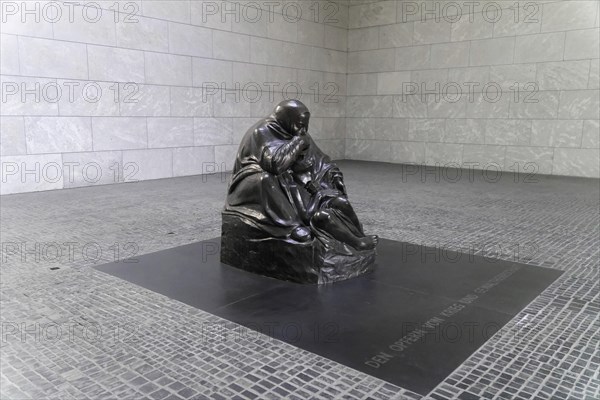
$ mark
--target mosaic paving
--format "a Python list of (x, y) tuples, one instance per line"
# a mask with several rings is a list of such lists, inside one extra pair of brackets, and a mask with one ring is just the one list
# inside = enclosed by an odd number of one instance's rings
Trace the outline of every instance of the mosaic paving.
[[(10, 399), (92, 399), (107, 398), (202, 399), (258, 398), (323, 399), (421, 399), (421, 396), (264, 335), (250, 333), (215, 316), (89, 268), (110, 261), (135, 262), (135, 256), (218, 236), (227, 177), (213, 175), (1, 197), (2, 236), (1, 317), (2, 324), (0, 397)], [(600, 397), (600, 317), (598, 225), (599, 187), (598, 180), (537, 176), (537, 182), (526, 183), (518, 176), (506, 174), (495, 184), (477, 175), (451, 182), (442, 174), (421, 174), (397, 165), (341, 161), (351, 198), (367, 230), (391, 239), (468, 252), (563, 270), (564, 274), (516, 316), (425, 398), (438, 399), (595, 399)], [(378, 208), (368, 209), (371, 199), (379, 199)]]

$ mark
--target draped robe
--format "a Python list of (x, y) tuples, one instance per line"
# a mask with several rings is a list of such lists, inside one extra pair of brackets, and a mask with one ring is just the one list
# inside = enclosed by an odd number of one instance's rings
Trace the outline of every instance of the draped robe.
[[(329, 234), (314, 227), (311, 223), (312, 216), (319, 210), (329, 208), (329, 202), (338, 197), (347, 196), (334, 186), (334, 179), (343, 179), (339, 169), (326, 154), (322, 152), (307, 133), (304, 137), (311, 143), (299, 159), (299, 138), (286, 131), (273, 115), (261, 120), (248, 130), (242, 140), (238, 151), (228, 192), (225, 210), (239, 214), (250, 219), (259, 227), (274, 237), (289, 237), (290, 231), (299, 226), (310, 226), (314, 234), (328, 243), (333, 239)], [(359, 231), (347, 217), (337, 210), (332, 210), (335, 217), (355, 232)]]

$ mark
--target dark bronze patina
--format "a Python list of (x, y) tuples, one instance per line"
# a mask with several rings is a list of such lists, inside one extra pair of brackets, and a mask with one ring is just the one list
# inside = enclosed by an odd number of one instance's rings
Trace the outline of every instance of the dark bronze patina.
[(223, 214), (222, 243), (221, 257), (223, 262), (233, 266), (272, 277), (306, 283), (325, 283), (351, 278), (373, 269), (378, 236), (366, 235), (348, 199), (342, 173), (329, 157), (320, 150), (308, 133), (310, 113), (306, 106), (298, 100), (289, 100), (278, 104), (272, 115), (259, 121), (247, 131), (240, 144)]

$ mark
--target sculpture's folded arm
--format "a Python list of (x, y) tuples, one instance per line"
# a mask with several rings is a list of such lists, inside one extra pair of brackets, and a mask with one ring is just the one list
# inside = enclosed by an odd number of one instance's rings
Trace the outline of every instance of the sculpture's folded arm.
[(296, 136), (288, 143), (282, 145), (272, 153), (271, 149), (267, 147), (264, 149), (263, 160), (267, 161), (265, 166), (267, 166), (266, 171), (277, 175), (287, 170), (296, 160), (303, 149), (302, 146), (302, 140), (300, 137)]

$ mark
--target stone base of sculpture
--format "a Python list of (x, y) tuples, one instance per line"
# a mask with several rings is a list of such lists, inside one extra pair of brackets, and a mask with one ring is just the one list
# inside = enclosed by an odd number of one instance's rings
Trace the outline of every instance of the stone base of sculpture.
[(275, 238), (255, 225), (251, 220), (232, 212), (222, 212), (221, 262), (240, 269), (278, 279), (310, 284), (324, 284), (353, 278), (373, 270), (375, 265), (376, 250), (354, 250), (349, 254), (344, 254), (325, 244), (317, 238), (305, 243), (300, 243), (291, 239)]

